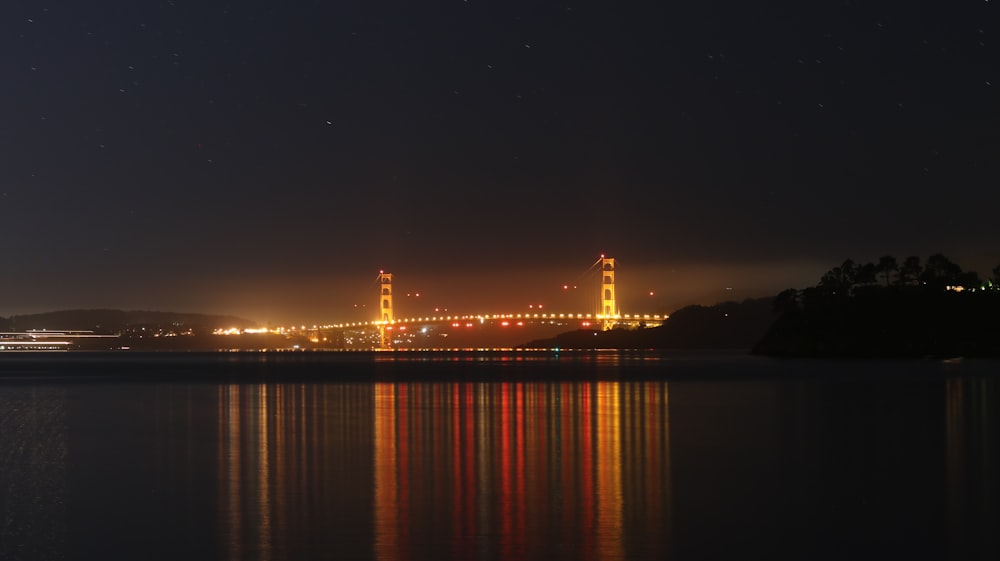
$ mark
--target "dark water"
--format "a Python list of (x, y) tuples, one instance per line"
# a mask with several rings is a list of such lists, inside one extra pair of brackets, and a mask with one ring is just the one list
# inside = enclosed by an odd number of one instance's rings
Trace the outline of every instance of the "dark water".
[(956, 364), (918, 361), (779, 361), (734, 355), (551, 355), (253, 356), (38, 357), (0, 361), (0, 559), (377, 559), (381, 560), (514, 559), (933, 559), (1000, 558), (1000, 442), (1000, 362), (968, 361)]

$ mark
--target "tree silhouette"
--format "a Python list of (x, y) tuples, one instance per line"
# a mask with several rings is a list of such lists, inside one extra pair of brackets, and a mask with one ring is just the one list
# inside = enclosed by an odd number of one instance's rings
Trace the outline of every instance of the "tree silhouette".
[(955, 285), (959, 284), (959, 276), (963, 274), (961, 267), (951, 261), (942, 254), (934, 254), (929, 257), (920, 276), (921, 281), (935, 288), (942, 288), (949, 285)]
[(899, 273), (898, 277), (900, 285), (905, 285), (914, 284), (918, 282), (922, 270), (920, 257), (916, 256), (910, 256), (905, 259), (903, 264), (899, 269)]
[(799, 291), (793, 288), (789, 288), (779, 293), (773, 300), (773, 310), (778, 313), (784, 313), (798, 309), (799, 305)]
[(893, 256), (887, 255), (881, 257), (876, 267), (877, 271), (876, 272), (884, 278), (886, 286), (889, 286), (891, 282), (891, 277), (893, 273), (898, 271), (899, 269), (896, 258)]
[(871, 285), (877, 283), (877, 274), (878, 270), (876, 265), (870, 262), (859, 266), (856, 270), (855, 283), (861, 285)]
[(825, 293), (833, 295), (839, 294), (843, 296), (849, 296), (852, 287), (855, 283), (857, 275), (857, 268), (855, 264), (852, 260), (846, 259), (841, 266), (833, 268), (821, 277), (818, 287), (822, 289)]
[(994, 282), (1000, 284), (1000, 265), (998, 265), (992, 270), (993, 280)]
[(980, 288), (983, 284), (977, 273), (973, 271), (964, 271), (957, 274), (953, 280), (954, 284), (962, 287), (976, 289)]

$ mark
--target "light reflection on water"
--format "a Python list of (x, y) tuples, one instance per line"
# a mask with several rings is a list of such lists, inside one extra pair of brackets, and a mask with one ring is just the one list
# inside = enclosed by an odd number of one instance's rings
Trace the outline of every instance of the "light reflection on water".
[[(669, 453), (668, 396), (665, 382), (595, 383), (426, 383), (331, 386), (283, 385), (219, 386), (219, 518), (228, 559), (285, 558), (316, 537), (299, 533), (329, 517), (334, 504), (350, 501), (354, 515), (370, 512), (370, 526), (349, 520), (352, 529), (371, 530), (371, 553), (377, 559), (467, 559), (488, 552), (497, 559), (558, 558), (613, 560), (626, 558), (627, 540), (642, 542), (644, 552), (662, 559), (669, 545)], [(357, 497), (357, 489), (366, 487), (368, 497)], [(626, 527), (625, 519), (636, 520), (634, 527)]]
[[(375, 388), (375, 554), (381, 560), (408, 558), (410, 550), (431, 547), (435, 558), (470, 558), (488, 550), (501, 560), (549, 557), (580, 559), (624, 559), (627, 541), (641, 541), (661, 559), (669, 545), (669, 435), (666, 382), (630, 383), (595, 382), (551, 384), (513, 383), (487, 384), (377, 384)], [(640, 515), (641, 526), (625, 527), (626, 510)], [(624, 398), (641, 394), (639, 407), (629, 407)]]
[(953, 557), (985, 559), (1000, 552), (1000, 443), (1000, 386), (995, 378), (951, 378), (946, 381), (946, 409), (949, 533)]
[(334, 551), (346, 558), (370, 558), (369, 545), (358, 537), (371, 531), (367, 513), (371, 512), (372, 389), (370, 384), (321, 385), (313, 384), (248, 384), (217, 386), (218, 412), (217, 519), (220, 559), (274, 559), (307, 558)]
[[(742, 377), (729, 374), (696, 381), (697, 359), (682, 363), (689, 375), (669, 383), (661, 379), (607, 380), (591, 376), (587, 358), (570, 365), (588, 373), (587, 381), (547, 381), (534, 370), (531, 379), (442, 381), (404, 361), (396, 375), (436, 381), (349, 383), (6, 383), (0, 389), (0, 559), (471, 559), (679, 559), (745, 556), (747, 552), (815, 558), (850, 558), (922, 553), (939, 558), (995, 558), (997, 554), (1000, 392), (991, 362), (948, 367), (910, 363), (745, 363), (817, 370), (813, 376)], [(600, 368), (625, 368), (633, 358), (597, 358)], [(657, 368), (679, 366), (667, 358), (656, 358)], [(853, 373), (847, 377), (830, 374), (847, 364)], [(744, 363), (726, 358), (723, 369)]]

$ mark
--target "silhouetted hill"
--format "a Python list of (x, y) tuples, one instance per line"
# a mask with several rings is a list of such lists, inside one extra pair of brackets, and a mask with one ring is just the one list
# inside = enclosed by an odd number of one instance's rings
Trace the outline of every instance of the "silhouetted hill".
[(528, 343), (526, 347), (672, 349), (751, 349), (760, 339), (778, 315), (773, 311), (772, 298), (747, 299), (742, 302), (726, 302), (710, 306), (689, 306), (674, 312), (662, 326), (648, 329), (617, 329), (609, 331), (581, 330), (561, 334), (551, 339), (539, 340)]
[(103, 309), (94, 310), (67, 310), (0, 318), (0, 329), (6, 331), (47, 330), (90, 330), (101, 333), (121, 333), (143, 327), (159, 329), (190, 330), (196, 333), (210, 332), (218, 327), (255, 327), (256, 323), (247, 319), (231, 316), (153, 311), (130, 311)]
[(755, 348), (753, 353), (776, 356), (842, 356), (887, 357), (920, 356), (943, 357), (970, 356), (1000, 356), (1000, 325), (995, 318), (1000, 317), (1000, 292), (958, 292), (928, 289), (924, 287), (870, 287), (858, 290), (854, 296), (839, 303), (792, 309), (782, 314)]
[(908, 257), (900, 265), (893, 256), (883, 256), (878, 263), (856, 264), (850, 260), (824, 274), (818, 285), (801, 290), (790, 289), (780, 293), (773, 304), (782, 314), (754, 349), (754, 353), (778, 356), (844, 356), (877, 357), (921, 356), (940, 357), (977, 356), (1000, 356), (1000, 289), (1000, 266), (993, 270), (993, 280), (981, 280), (975, 272), (964, 271), (940, 253), (929, 257), (923, 265), (917, 256)]

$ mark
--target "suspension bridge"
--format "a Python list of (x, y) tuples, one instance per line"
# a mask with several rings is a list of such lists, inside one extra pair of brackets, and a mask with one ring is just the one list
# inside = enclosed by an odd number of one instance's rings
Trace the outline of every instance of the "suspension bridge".
[(343, 348), (374, 348), (379, 349), (414, 348), (461, 348), (482, 346), (503, 346), (522, 344), (531, 339), (550, 337), (562, 332), (578, 329), (608, 330), (618, 328), (656, 327), (669, 317), (664, 314), (634, 313), (622, 313), (617, 304), (616, 285), (616, 259), (602, 255), (587, 272), (596, 271), (600, 276), (599, 291), (595, 300), (595, 309), (584, 312), (561, 312), (495, 313), (409, 317), (397, 317), (395, 313), (393, 274), (382, 270), (377, 277), (378, 297), (377, 316), (368, 321), (333, 324), (314, 328), (310, 335), (317, 342), (332, 343)]

